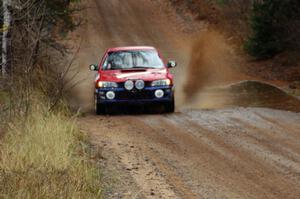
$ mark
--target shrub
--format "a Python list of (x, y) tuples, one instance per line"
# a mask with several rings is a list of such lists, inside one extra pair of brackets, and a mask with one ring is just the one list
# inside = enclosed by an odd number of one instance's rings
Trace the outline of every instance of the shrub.
[(289, 0), (285, 1), (277, 0), (264, 0), (262, 1), (254, 1), (253, 4), (252, 15), (250, 21), (252, 32), (245, 45), (247, 52), (251, 55), (257, 58), (268, 58), (273, 56), (282, 51), (299, 47), (295, 39), (300, 36), (299, 26), (300, 14), (300, 2), (297, 0)]

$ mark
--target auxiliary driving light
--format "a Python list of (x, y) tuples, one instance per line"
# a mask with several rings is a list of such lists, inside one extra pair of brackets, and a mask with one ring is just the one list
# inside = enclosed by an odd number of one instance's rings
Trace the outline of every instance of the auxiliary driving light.
[(145, 86), (145, 82), (142, 80), (138, 80), (135, 82), (135, 86), (138, 90), (142, 90)]
[(112, 100), (115, 98), (115, 92), (111, 91), (108, 91), (106, 94), (107, 99)]
[(134, 87), (134, 82), (131, 80), (127, 80), (124, 85), (125, 89), (130, 90), (132, 90)]
[(155, 97), (158, 98), (162, 98), (164, 95), (164, 91), (160, 89), (158, 90), (156, 90), (155, 93)]

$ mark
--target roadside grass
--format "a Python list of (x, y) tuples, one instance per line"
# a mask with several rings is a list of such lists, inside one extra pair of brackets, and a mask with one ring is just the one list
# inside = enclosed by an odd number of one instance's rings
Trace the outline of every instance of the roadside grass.
[(47, 104), (42, 100), (36, 100), (32, 102), (34, 106), (30, 111), (27, 117), (21, 118), (15, 118), (15, 120), (7, 125), (8, 129), (0, 141), (0, 198), (101, 198), (100, 172), (95, 162), (92, 161), (93, 152), (87, 141), (87, 137), (79, 131), (75, 123), (75, 118), (71, 120), (67, 109), (63, 108), (54, 112), (49, 112)]
[(6, 111), (8, 108), (8, 104), (9, 98), (8, 93), (0, 89), (0, 137), (3, 134), (4, 130), (7, 117), (7, 111)]
[(0, 105), (4, 104), (8, 99), (8, 93), (0, 90)]

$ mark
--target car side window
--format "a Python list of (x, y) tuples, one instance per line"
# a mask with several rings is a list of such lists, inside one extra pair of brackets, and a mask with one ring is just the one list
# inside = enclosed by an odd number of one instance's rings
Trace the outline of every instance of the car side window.
[(107, 56), (102, 66), (102, 69), (105, 70), (110, 70), (111, 68), (112, 67), (110, 62), (109, 61), (109, 56)]
[(107, 56), (102, 66), (103, 69), (106, 70), (108, 63), (108, 56)]

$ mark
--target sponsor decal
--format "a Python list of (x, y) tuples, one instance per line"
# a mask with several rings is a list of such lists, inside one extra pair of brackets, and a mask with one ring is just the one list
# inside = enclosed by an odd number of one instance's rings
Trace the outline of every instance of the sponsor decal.
[(118, 78), (125, 78), (135, 76), (145, 75), (152, 74), (164, 74), (161, 72), (135, 72), (137, 73), (133, 73), (119, 74), (115, 76)]

